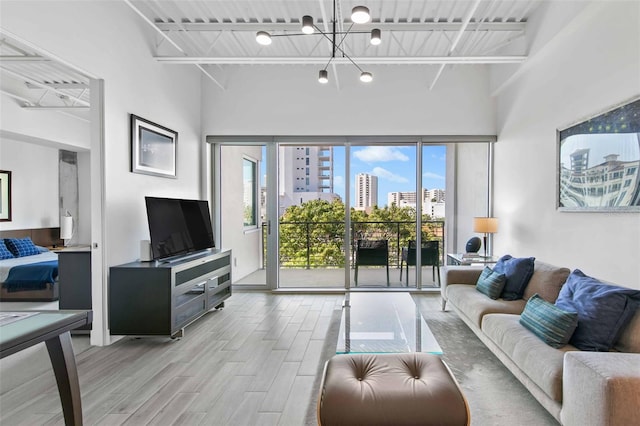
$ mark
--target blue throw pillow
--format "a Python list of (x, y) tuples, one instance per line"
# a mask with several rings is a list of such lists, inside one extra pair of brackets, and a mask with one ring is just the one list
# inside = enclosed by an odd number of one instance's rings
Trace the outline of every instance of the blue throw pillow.
[(506, 280), (504, 288), (501, 297), (505, 300), (515, 300), (522, 299), (525, 289), (534, 271), (535, 257), (523, 258), (514, 258), (510, 255), (506, 255), (499, 259), (493, 269), (496, 272), (505, 274)]
[(0, 260), (14, 258), (14, 256), (8, 249), (5, 244), (5, 240), (4, 239), (0, 239)]
[(10, 252), (16, 257), (21, 257), (40, 254), (40, 252), (32, 241), (29, 237), (24, 237), (26, 238), (18, 239), (10, 238), (5, 240), (6, 245)]
[(476, 288), (479, 291), (494, 300), (499, 298), (505, 284), (505, 275), (497, 273), (487, 266), (486, 265), (477, 281)]
[(564, 310), (576, 311), (578, 315), (578, 325), (570, 343), (579, 349), (589, 351), (607, 351), (611, 349), (640, 306), (640, 290), (636, 290), (607, 284), (586, 275), (581, 271), (577, 269), (570, 274), (557, 299), (555, 305)]
[(555, 348), (560, 348), (564, 346), (568, 343), (576, 328), (578, 321), (578, 314), (575, 312), (568, 312), (543, 299), (538, 294), (534, 294), (527, 303), (519, 321), (525, 327), (546, 343)]

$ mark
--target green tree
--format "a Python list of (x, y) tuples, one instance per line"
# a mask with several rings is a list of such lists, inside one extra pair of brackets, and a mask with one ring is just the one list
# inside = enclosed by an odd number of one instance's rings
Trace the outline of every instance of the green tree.
[[(283, 267), (344, 267), (344, 240), (345, 204), (340, 200), (329, 201), (319, 200), (312, 200), (301, 205), (291, 206), (287, 208), (280, 220), (280, 262)], [(390, 207), (379, 208), (375, 207), (368, 213), (351, 208), (351, 250), (354, 250), (356, 239), (385, 239), (389, 241), (390, 264), (396, 263), (401, 247), (408, 247), (408, 240), (415, 240), (415, 223), (416, 213), (414, 207), (399, 207), (394, 204)], [(427, 223), (429, 216), (423, 214), (422, 240), (440, 239), (440, 226)]]
[(283, 266), (296, 267), (334, 266), (339, 267), (344, 267), (343, 241), (345, 216), (344, 211), (344, 204), (340, 199), (330, 202), (323, 200), (312, 200), (301, 205), (288, 207), (280, 220), (280, 261)]

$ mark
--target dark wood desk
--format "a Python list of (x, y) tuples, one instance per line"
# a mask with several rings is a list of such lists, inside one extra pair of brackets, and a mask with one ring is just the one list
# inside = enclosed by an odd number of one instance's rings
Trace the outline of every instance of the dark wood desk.
[(36, 314), (4, 324), (5, 317), (0, 319), (0, 346), (0, 359), (42, 342), (45, 342), (55, 375), (60, 396), (66, 425), (82, 425), (82, 418), (81, 397), (78, 376), (70, 334), (70, 330), (92, 323), (92, 311), (0, 311), (0, 314), (19, 313), (34, 313)]

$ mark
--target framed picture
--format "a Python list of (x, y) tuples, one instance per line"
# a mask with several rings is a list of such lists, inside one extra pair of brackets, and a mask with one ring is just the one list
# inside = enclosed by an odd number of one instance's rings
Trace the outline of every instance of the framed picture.
[(131, 124), (131, 171), (135, 173), (139, 173), (172, 178), (176, 178), (176, 168), (177, 162), (176, 158), (178, 133), (172, 130), (132, 114), (130, 115)]
[(640, 212), (640, 97), (622, 105), (566, 128), (558, 131), (557, 206), (560, 211), (575, 211)]
[(8, 221), (12, 221), (11, 212), (11, 172), (9, 171), (0, 170), (0, 222)]

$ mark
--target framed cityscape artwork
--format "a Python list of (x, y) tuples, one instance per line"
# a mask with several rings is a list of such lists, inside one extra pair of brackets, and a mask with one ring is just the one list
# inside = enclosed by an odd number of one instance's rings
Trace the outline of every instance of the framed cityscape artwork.
[(629, 102), (567, 128), (558, 131), (557, 208), (563, 211), (605, 211), (609, 212), (622, 211), (626, 212), (635, 211), (640, 212), (640, 97)]
[(131, 114), (131, 171), (135, 173), (139, 173), (172, 178), (176, 178), (176, 170), (177, 158), (176, 160), (178, 133), (172, 130), (142, 118), (135, 115)]

